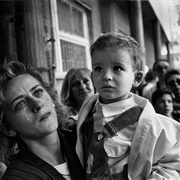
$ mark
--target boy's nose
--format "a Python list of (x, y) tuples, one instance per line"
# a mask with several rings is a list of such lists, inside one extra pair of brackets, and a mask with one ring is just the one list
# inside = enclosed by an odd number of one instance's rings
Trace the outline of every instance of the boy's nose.
[(110, 71), (106, 71), (103, 76), (103, 80), (106, 81), (112, 80), (112, 73)]

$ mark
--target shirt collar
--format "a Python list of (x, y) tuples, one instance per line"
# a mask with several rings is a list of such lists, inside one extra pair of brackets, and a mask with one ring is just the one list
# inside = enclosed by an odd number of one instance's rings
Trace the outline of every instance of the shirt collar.
[(100, 103), (99, 99), (99, 95), (98, 97), (95, 105), (98, 104), (102, 107), (103, 118), (104, 117), (108, 117), (120, 114), (132, 107), (136, 106), (137, 104), (135, 102), (133, 97), (131, 93), (130, 92), (130, 97), (128, 99), (116, 102), (115, 103), (105, 104)]

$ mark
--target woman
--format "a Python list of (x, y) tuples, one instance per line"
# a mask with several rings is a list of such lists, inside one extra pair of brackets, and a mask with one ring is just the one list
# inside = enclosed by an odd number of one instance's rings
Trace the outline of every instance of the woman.
[(94, 89), (91, 77), (91, 71), (87, 68), (73, 68), (69, 70), (64, 79), (61, 91), (61, 99), (62, 103), (66, 105), (69, 109), (69, 121), (67, 121), (66, 126), (68, 128), (73, 126), (77, 119), (77, 116), (82, 105), (85, 99), (89, 98), (91, 96), (95, 93), (95, 89)]
[(0, 104), (1, 122), (0, 127), (1, 131), (13, 139), (18, 144), (18, 151), (12, 158), (9, 165), (2, 178), (2, 180), (10, 179), (17, 180), (27, 179), (40, 180), (40, 179), (47, 180), (71, 180), (84, 179), (82, 172), (82, 168), (74, 151), (74, 147), (70, 147), (75, 143), (71, 143), (72, 139), (68, 139), (61, 133), (60, 128), (67, 116), (64, 106), (58, 103), (55, 92), (53, 90), (48, 84), (44, 82), (39, 73), (36, 69), (30, 66), (25, 66), (21, 63), (17, 61), (13, 61), (8, 63), (4, 63), (0, 68)]

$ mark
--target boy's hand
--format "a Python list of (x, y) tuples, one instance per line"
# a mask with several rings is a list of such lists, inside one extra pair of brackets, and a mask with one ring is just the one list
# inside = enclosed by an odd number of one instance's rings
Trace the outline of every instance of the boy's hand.
[(72, 118), (69, 118), (64, 124), (63, 128), (62, 126), (62, 131), (67, 131), (72, 132), (73, 127), (76, 125), (76, 121)]

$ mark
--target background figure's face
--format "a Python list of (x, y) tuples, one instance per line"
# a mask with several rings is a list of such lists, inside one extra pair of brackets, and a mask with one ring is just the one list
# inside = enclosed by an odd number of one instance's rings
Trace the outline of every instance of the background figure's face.
[(158, 98), (155, 105), (154, 106), (156, 112), (163, 115), (170, 117), (172, 116), (173, 108), (173, 104), (171, 95), (167, 94), (162, 95), (159, 99)]
[(172, 75), (169, 79), (168, 77), (167, 84), (168, 88), (171, 90), (175, 97), (175, 101), (180, 101), (180, 75), (176, 74), (174, 75)]
[(80, 73), (76, 73), (72, 82), (72, 89), (71, 89), (73, 97), (78, 105), (82, 105), (83, 101), (93, 95), (95, 93), (94, 90), (94, 89), (91, 78), (89, 74), (84, 72), (78, 72)]
[(166, 71), (167, 71), (169, 67), (169, 63), (165, 61), (161, 61), (156, 65), (155, 70), (155, 72), (157, 76), (160, 81), (163, 81), (164, 75)]
[(36, 79), (29, 75), (20, 75), (9, 81), (3, 90), (4, 90), (5, 103), (6, 107), (4, 111), (4, 115), (6, 119), (10, 125), (19, 135), (23, 139), (35, 139), (42, 138), (53, 132), (57, 129), (58, 125), (56, 112), (53, 106), (52, 100), (48, 93), (45, 90)]
[(110, 103), (115, 102), (121, 100), (127, 99), (133, 83), (135, 78), (135, 73), (133, 70), (131, 57), (128, 51), (124, 49), (114, 50), (113, 50), (109, 48), (105, 48), (107, 49), (99, 50), (101, 51), (96, 50), (93, 52), (92, 57), (92, 63), (93, 73), (92, 71), (93, 78), (93, 82), (96, 89), (100, 96), (102, 103)]

